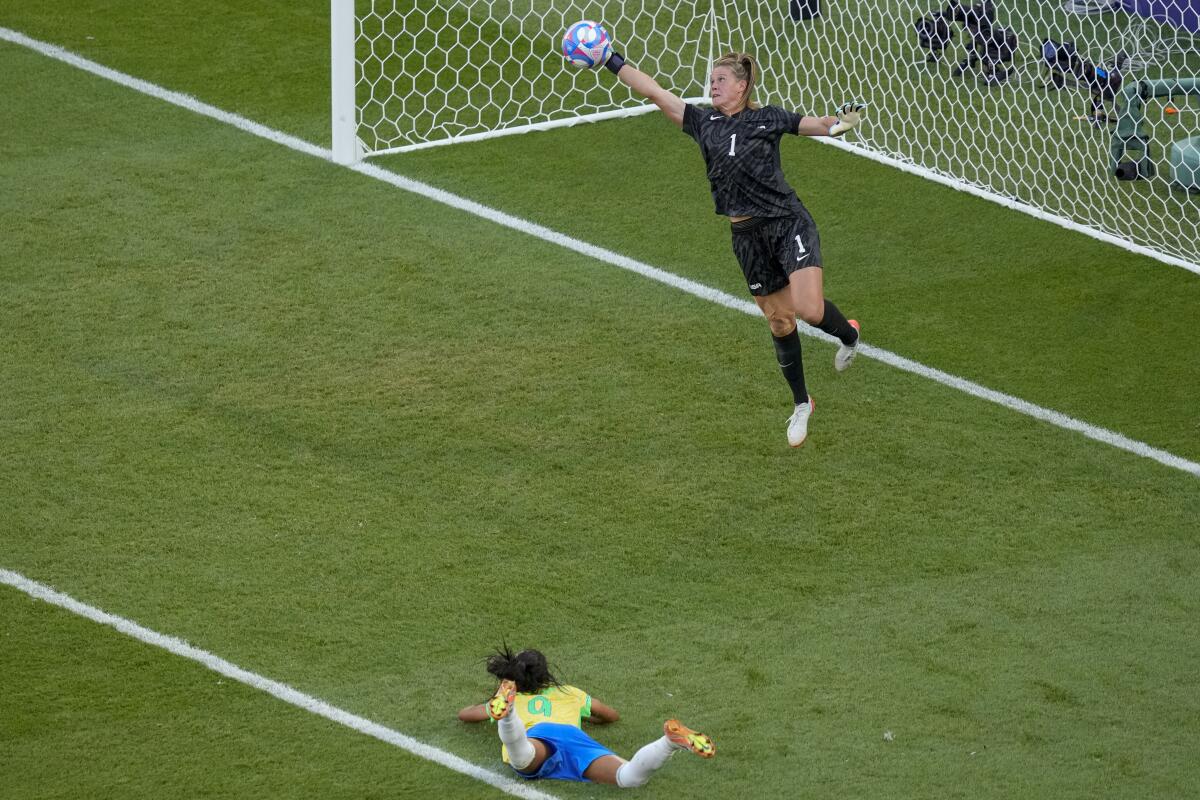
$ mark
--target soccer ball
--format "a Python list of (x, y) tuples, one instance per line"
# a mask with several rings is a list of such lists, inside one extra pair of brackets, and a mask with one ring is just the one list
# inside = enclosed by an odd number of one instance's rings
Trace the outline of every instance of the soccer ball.
[(611, 39), (605, 29), (597, 23), (585, 20), (571, 25), (567, 30), (562, 41), (562, 53), (569, 63), (578, 68), (585, 69), (594, 69), (603, 65), (611, 53)]

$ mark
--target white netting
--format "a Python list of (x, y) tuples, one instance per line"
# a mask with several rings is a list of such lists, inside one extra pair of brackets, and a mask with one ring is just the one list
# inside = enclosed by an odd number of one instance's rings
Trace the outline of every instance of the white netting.
[(623, 47), (639, 53), (639, 63), (684, 95), (703, 96), (708, 69), (711, 16), (711, 3), (684, 2), (665, 6), (649, 2), (564, 2), (560, 0), (443, 0), (436, 2), (393, 0), (357, 4), (357, 74), (358, 135), (367, 154), (391, 151), (430, 142), (638, 107), (645, 104), (613, 80), (598, 80), (595, 73), (568, 67), (558, 48), (568, 25), (583, 19), (600, 20)]
[[(869, 121), (852, 140), (856, 146), (1078, 223), (1194, 266), (1200, 265), (1200, 194), (1185, 192), (1178, 184), (1200, 184), (1200, 137), (1200, 110), (1200, 56), (1194, 31), (1200, 28), (1200, 0), (1000, 0), (992, 7), (931, 0), (687, 0), (682, 3), (461, 0), (358, 3), (357, 64), (358, 135), (368, 154), (638, 108), (644, 103), (611, 77), (566, 67), (557, 46), (566, 25), (585, 18), (603, 22), (631, 62), (683, 97), (703, 96), (711, 57), (731, 48), (755, 52), (764, 70), (759, 99), (804, 112), (829, 113), (843, 98), (869, 101)], [(1118, 181), (1112, 167), (1117, 163), (1141, 180)], [(1138, 84), (1147, 87), (1148, 98), (1122, 94)]]
[[(819, 17), (795, 22), (775, 4), (719, 2), (717, 18), (723, 46), (746, 47), (760, 53), (768, 101), (825, 114), (841, 99), (863, 98), (871, 103), (870, 121), (854, 141), (863, 147), (1186, 261), (1200, 265), (1200, 197), (1174, 186), (1169, 162), (1175, 142), (1200, 135), (1200, 91), (1184, 95), (1188, 80), (1200, 75), (1200, 55), (1191, 31), (1113, 8), (1114, 2), (1000, 0), (991, 8), (934, 0), (875, 2), (868, 0), (821, 0)], [(1142, 131), (1148, 139), (1144, 152), (1130, 150), (1121, 161), (1141, 161), (1145, 180), (1120, 182), (1111, 171), (1114, 122), (1124, 89), (1155, 78), (1168, 80), (1167, 96), (1144, 100)], [(1190, 0), (1191, 11), (1178, 2), (1161, 17), (1196, 25), (1200, 2)], [(1052, 71), (1042, 50), (1045, 40), (1052, 40), (1049, 51), (1061, 68)], [(1187, 180), (1193, 174), (1185, 167), (1177, 171)], [(928, 43), (921, 47), (918, 20)], [(1131, 118), (1122, 128), (1133, 135)]]

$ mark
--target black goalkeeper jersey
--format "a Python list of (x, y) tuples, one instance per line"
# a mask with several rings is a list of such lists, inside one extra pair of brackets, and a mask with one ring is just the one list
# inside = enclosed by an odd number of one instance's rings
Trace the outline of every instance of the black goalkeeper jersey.
[(804, 209), (795, 192), (787, 182), (781, 169), (779, 143), (783, 133), (796, 134), (802, 116), (773, 106), (744, 110), (729, 118), (715, 110), (686, 104), (681, 128), (698, 143), (706, 163), (716, 213), (729, 216), (776, 217), (790, 216)]

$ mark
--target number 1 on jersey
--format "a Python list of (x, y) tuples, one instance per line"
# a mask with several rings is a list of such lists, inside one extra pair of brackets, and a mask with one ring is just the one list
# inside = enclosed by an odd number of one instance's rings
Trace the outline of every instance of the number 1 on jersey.
[(800, 235), (796, 235), (794, 237), (798, 247), (799, 253), (796, 260), (800, 260), (807, 252)]
[(731, 135), (731, 140), (730, 149), (728, 155), (731, 156), (735, 156), (736, 138), (736, 133)]

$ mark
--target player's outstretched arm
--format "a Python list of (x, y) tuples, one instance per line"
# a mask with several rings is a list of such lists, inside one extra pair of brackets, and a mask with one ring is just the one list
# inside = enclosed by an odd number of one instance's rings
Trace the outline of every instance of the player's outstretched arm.
[(593, 724), (604, 724), (613, 723), (619, 721), (620, 717), (619, 713), (613, 708), (592, 697), (591, 706), (591, 716), (587, 717), (587, 721)]
[(805, 136), (829, 136), (831, 129), (838, 121), (837, 117), (831, 115), (820, 117), (804, 116), (801, 121), (797, 129), (797, 134)]
[(489, 718), (484, 704), (476, 704), (465, 707), (458, 712), (458, 719), (464, 722), (482, 722)]
[(819, 117), (803, 117), (797, 129), (798, 135), (839, 137), (856, 127), (860, 123), (866, 107), (864, 103), (848, 103), (843, 104), (835, 115)]
[(655, 79), (625, 62), (621, 54), (613, 52), (605, 66), (616, 74), (619, 80), (633, 91), (654, 103), (677, 126), (682, 127), (685, 104), (683, 100), (660, 86)]

